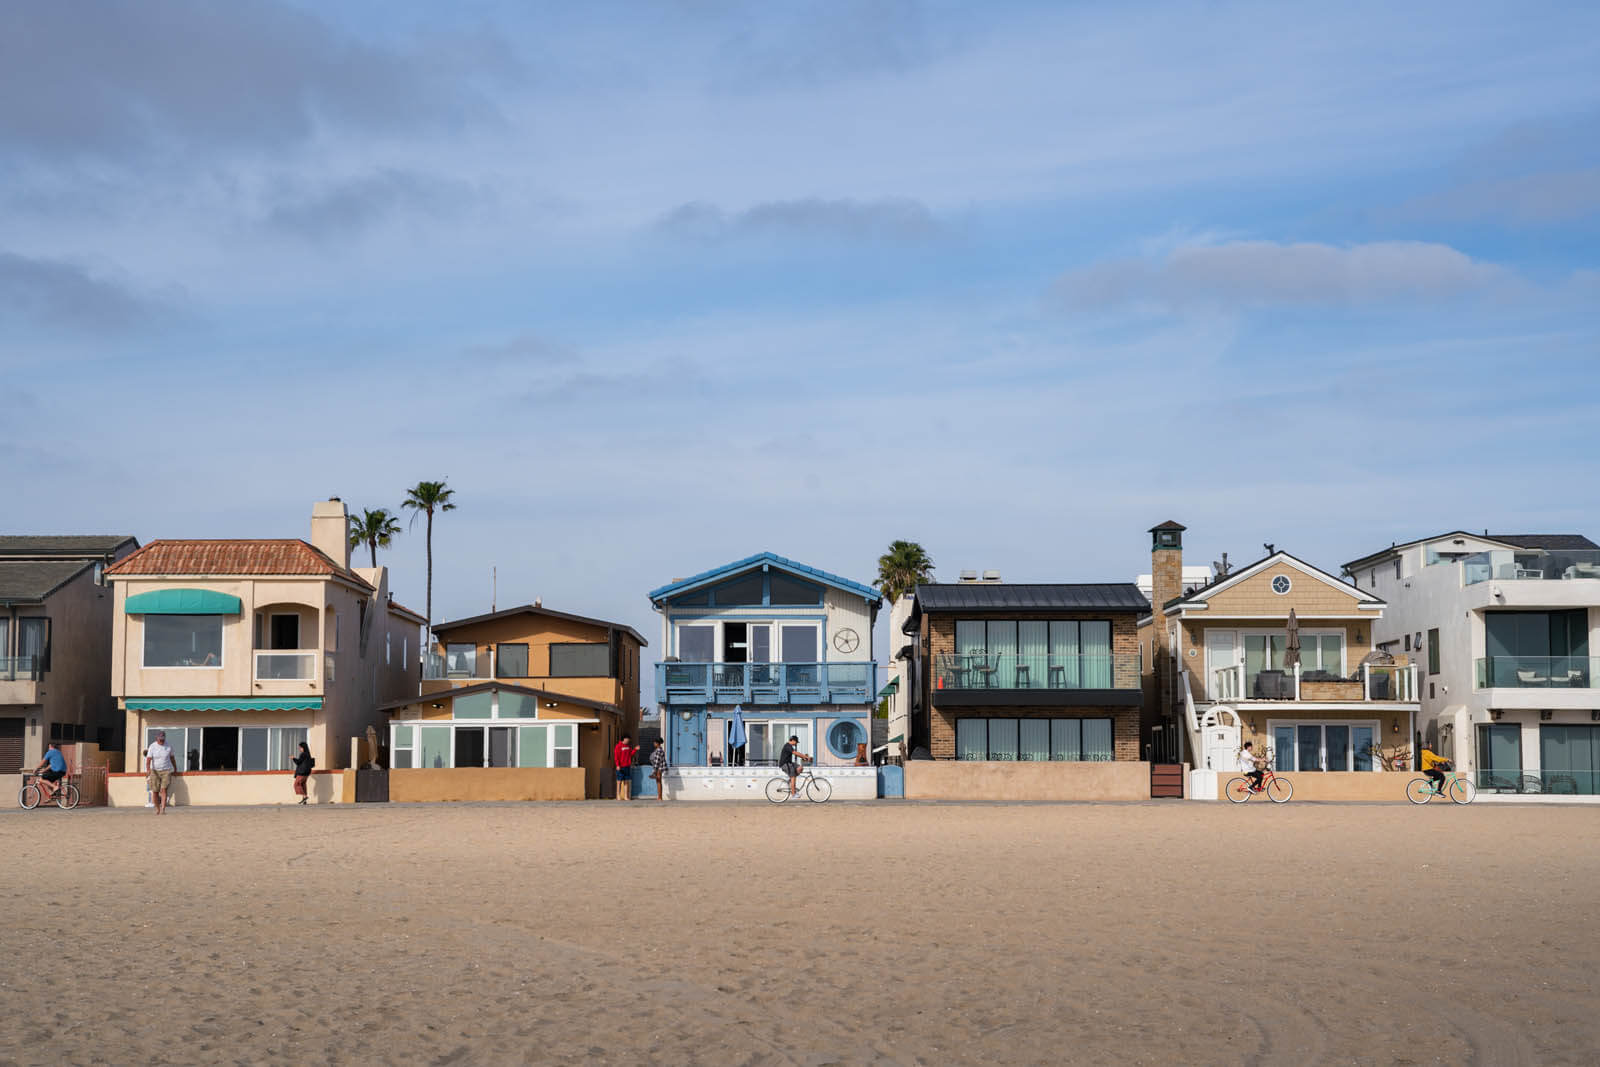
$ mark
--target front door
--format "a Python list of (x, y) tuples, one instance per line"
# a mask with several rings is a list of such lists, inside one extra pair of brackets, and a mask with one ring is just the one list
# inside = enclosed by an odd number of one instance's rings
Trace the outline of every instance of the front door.
[(673, 766), (707, 766), (707, 756), (705, 732), (706, 717), (703, 708), (688, 709), (688, 718), (685, 719), (683, 709), (669, 708), (665, 713), (669, 722), (669, 758)]

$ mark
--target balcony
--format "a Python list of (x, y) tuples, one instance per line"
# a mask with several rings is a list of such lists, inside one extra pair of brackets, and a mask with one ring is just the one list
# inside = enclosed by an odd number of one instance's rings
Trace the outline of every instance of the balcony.
[(1472, 773), (1479, 791), (1500, 794), (1593, 796), (1600, 792), (1600, 771), (1591, 769), (1548, 770), (1507, 769), (1478, 769)]
[(424, 658), (422, 679), (426, 681), (487, 681), (492, 680), (489, 655), (485, 653), (469, 655), (457, 654), (448, 658), (441, 654), (429, 652)]
[(37, 657), (25, 656), (21, 657), (0, 658), (0, 704), (32, 705), (38, 703), (38, 684), (41, 673)]
[(1393, 665), (1364, 664), (1349, 678), (1322, 671), (1306, 671), (1298, 665), (1291, 669), (1269, 669), (1247, 674), (1243, 664), (1212, 670), (1208, 695), (1211, 702), (1273, 701), (1282, 702), (1352, 703), (1377, 701), (1415, 704), (1419, 700), (1415, 664)]
[(316, 681), (317, 650), (271, 651), (256, 650), (254, 654), (254, 677), (256, 681)]
[(1015, 704), (1057, 706), (1100, 704), (1138, 704), (1142, 696), (1137, 653), (1067, 654), (973, 652), (937, 656), (931, 680), (933, 704), (937, 706)]
[(1495, 656), (1477, 658), (1475, 689), (1503, 688), (1524, 689), (1592, 689), (1600, 672), (1600, 658), (1560, 656)]
[(874, 662), (846, 663), (657, 663), (656, 691), (659, 699), (672, 704), (743, 704), (766, 705), (793, 704), (856, 704), (870, 702), (875, 695), (876, 666)]
[(1462, 558), (1463, 584), (1469, 586), (1488, 581), (1555, 581), (1600, 579), (1600, 550), (1492, 550)]

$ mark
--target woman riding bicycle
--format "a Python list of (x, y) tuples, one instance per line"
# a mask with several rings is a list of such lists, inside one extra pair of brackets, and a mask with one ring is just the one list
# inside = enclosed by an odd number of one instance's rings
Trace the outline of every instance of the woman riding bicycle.
[(1424, 747), (1420, 755), (1420, 766), (1422, 771), (1433, 783), (1433, 789), (1436, 794), (1441, 794), (1444, 788), (1446, 779), (1444, 772), (1453, 770), (1453, 766), (1449, 760)]

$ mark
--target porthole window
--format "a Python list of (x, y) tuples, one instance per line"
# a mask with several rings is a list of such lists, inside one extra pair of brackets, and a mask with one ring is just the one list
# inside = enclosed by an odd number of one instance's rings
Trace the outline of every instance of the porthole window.
[(1283, 595), (1288, 593), (1292, 586), (1290, 578), (1284, 575), (1278, 575), (1273, 578), (1271, 582), (1271, 588), (1276, 594)]
[(858, 745), (865, 742), (866, 738), (860, 724), (852, 720), (838, 720), (828, 730), (825, 736), (829, 749), (834, 756), (842, 759), (855, 757)]

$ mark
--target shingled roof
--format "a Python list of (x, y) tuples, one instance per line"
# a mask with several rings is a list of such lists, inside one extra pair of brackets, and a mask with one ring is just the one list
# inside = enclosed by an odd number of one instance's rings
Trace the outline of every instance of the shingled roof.
[(240, 576), (269, 575), (338, 577), (367, 588), (372, 586), (349, 569), (341, 567), (326, 555), (301, 539), (272, 539), (268, 540), (160, 540), (154, 541), (106, 569), (107, 575), (116, 578), (139, 576)]
[(0, 557), (60, 557), (85, 559), (110, 556), (123, 546), (137, 543), (133, 537), (126, 535), (0, 535)]
[(0, 560), (0, 602), (12, 601), (31, 602), (40, 601), (76, 576), (93, 566), (90, 560)]
[(1489, 539), (1527, 549), (1542, 549), (1554, 551), (1589, 550), (1600, 549), (1600, 546), (1585, 536), (1577, 534), (1501, 534), (1490, 535)]

